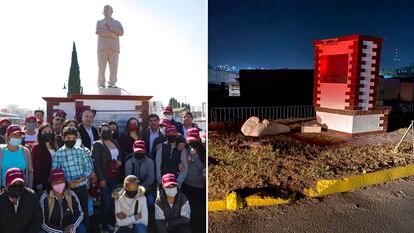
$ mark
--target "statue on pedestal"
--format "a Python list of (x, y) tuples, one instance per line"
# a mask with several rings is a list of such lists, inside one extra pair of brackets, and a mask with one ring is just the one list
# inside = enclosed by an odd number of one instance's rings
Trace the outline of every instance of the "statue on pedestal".
[(117, 74), (119, 54), (120, 53), (119, 36), (122, 36), (124, 33), (123, 28), (120, 22), (112, 18), (113, 9), (110, 5), (105, 5), (103, 12), (105, 18), (97, 22), (96, 31), (97, 36), (98, 34), (98, 48), (97, 50), (99, 71), (98, 76), (98, 88), (105, 88), (105, 72), (107, 63), (109, 64), (110, 76), (109, 75), (108, 88), (116, 88)]

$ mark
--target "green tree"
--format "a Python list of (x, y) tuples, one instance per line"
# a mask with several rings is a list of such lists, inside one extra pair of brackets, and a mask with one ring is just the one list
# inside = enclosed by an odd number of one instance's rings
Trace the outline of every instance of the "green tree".
[(75, 42), (73, 42), (73, 46), (71, 63), (69, 76), (68, 83), (68, 89), (67, 96), (70, 97), (74, 94), (80, 94), (81, 92), (81, 84), (80, 75), (79, 66), (78, 62), (76, 49)]

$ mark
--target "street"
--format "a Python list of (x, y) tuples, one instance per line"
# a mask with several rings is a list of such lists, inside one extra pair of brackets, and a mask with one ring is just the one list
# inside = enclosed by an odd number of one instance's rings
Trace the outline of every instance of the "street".
[(341, 193), (319, 198), (305, 198), (295, 201), (288, 205), (270, 206), (250, 208), (245, 209), (234, 212), (215, 212), (209, 213), (209, 232), (329, 232), (341, 233), (356, 232), (360, 233), (377, 232), (414, 232), (414, 178), (410, 177), (383, 184), (356, 190), (346, 193)]

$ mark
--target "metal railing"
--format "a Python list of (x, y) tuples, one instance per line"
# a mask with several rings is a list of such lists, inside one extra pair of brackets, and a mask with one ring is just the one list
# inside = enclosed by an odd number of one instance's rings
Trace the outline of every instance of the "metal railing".
[(313, 105), (305, 105), (301, 106), (280, 106), (258, 107), (222, 107), (210, 108), (209, 113), (209, 122), (238, 122), (247, 120), (249, 117), (254, 116), (271, 120), (279, 119), (296, 118), (309, 118), (315, 116), (315, 111)]

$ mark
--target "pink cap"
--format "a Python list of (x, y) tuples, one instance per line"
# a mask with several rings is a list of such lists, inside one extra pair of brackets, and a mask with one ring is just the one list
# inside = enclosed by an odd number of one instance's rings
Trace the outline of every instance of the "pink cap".
[(191, 128), (187, 130), (186, 139), (188, 141), (199, 141), (201, 140), (199, 130), (198, 128)]
[(173, 111), (171, 106), (167, 106), (166, 108), (165, 106), (163, 113), (172, 113)]
[(146, 146), (144, 141), (142, 140), (136, 140), (133, 145), (133, 149), (134, 153), (141, 152), (146, 152)]
[(162, 185), (163, 187), (167, 187), (172, 184), (177, 185), (177, 183), (176, 176), (174, 174), (168, 173), (162, 176)]
[(7, 137), (11, 135), (10, 134), (14, 133), (18, 133), (25, 134), (22, 130), (20, 126), (16, 125), (11, 125), (7, 127), (6, 131), (6, 135)]
[(20, 181), (24, 183), (24, 175), (21, 169), (17, 168), (11, 168), (9, 169), (8, 169), (5, 175), (5, 179), (6, 187), (8, 187), (14, 184), (15, 182)]
[(174, 125), (171, 125), (167, 126), (165, 131), (167, 136), (174, 136), (178, 134), (176, 127)]

